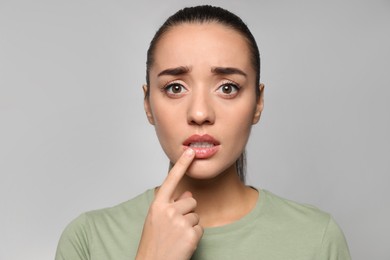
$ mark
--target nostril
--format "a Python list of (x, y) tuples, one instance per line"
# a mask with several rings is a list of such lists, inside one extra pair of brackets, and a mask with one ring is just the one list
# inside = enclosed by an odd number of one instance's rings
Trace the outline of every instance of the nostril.
[(201, 125), (206, 124), (213, 124), (215, 117), (212, 101), (207, 98), (207, 95), (204, 95), (200, 96), (196, 96), (198, 97), (193, 96), (187, 110), (187, 119), (189, 124)]
[(190, 124), (195, 125), (209, 125), (213, 123), (209, 120), (192, 120), (191, 119)]

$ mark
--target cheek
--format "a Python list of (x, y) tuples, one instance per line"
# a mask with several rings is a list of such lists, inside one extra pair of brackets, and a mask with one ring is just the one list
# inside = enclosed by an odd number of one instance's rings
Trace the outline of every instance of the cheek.
[(231, 106), (230, 110), (221, 111), (221, 115), (220, 118), (223, 117), (225, 118), (224, 123), (224, 129), (230, 129), (230, 131), (223, 131), (227, 134), (232, 135), (228, 137), (236, 139), (234, 140), (241, 139), (247, 139), (251, 130), (254, 113), (254, 109), (246, 104), (240, 104), (236, 106)]
[(224, 142), (223, 143), (224, 149), (227, 153), (223, 154), (225, 159), (227, 163), (234, 163), (245, 149), (247, 143), (249, 138), (252, 126), (252, 121), (254, 113), (254, 109), (248, 104), (252, 103), (246, 99), (246, 102), (239, 103), (219, 111), (219, 117), (220, 121), (219, 132), (220, 136)]
[(174, 107), (168, 105), (161, 102), (154, 102), (151, 108), (153, 113), (155, 130), (159, 141), (164, 151), (170, 160), (173, 161), (180, 156), (175, 148), (178, 145), (175, 143), (183, 130), (181, 126), (185, 120), (183, 116), (183, 111), (179, 109), (175, 109)]
[(167, 139), (169, 139), (169, 136), (172, 135), (172, 128), (168, 126), (173, 125), (174, 125), (174, 123), (170, 117), (170, 115), (163, 112), (165, 111), (161, 110), (156, 110), (158, 111), (154, 112), (155, 130), (160, 141), (161, 142)]

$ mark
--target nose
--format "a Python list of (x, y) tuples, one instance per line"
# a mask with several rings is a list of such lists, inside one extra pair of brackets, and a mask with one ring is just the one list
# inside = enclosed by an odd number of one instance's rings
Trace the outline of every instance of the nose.
[[(212, 101), (208, 93), (202, 93), (201, 91), (194, 91), (191, 95), (188, 109), (187, 114), (187, 120), (189, 124), (194, 125), (209, 125), (214, 124), (215, 120), (215, 112), (213, 106)], [(208, 91), (203, 91), (204, 92)]]

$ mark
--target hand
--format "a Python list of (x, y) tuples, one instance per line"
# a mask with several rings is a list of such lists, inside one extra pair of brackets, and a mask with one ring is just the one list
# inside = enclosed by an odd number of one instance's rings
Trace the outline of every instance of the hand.
[(174, 191), (194, 158), (195, 155), (193, 149), (187, 149), (182, 155), (171, 170), (163, 183), (150, 207), (144, 224), (143, 231), (136, 258), (138, 260), (144, 259), (185, 260), (190, 259), (196, 248), (203, 234), (203, 229), (199, 224), (199, 217), (194, 211), (196, 207), (196, 201), (190, 192), (184, 192), (176, 201), (173, 197)]

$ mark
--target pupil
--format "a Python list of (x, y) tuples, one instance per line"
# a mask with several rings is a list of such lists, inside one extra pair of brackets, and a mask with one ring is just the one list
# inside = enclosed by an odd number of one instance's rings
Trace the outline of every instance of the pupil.
[(231, 86), (227, 85), (223, 86), (223, 91), (226, 95), (227, 94), (231, 93)]
[(174, 85), (173, 88), (173, 92), (175, 93), (179, 93), (181, 89), (182, 88), (178, 85)]

